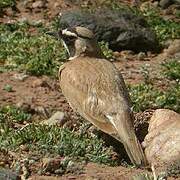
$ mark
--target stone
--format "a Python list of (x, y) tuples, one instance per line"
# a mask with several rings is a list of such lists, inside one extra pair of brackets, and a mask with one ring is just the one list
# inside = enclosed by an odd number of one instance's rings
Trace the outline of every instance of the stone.
[(16, 80), (23, 81), (29, 76), (27, 74), (23, 73), (15, 73), (13, 76), (13, 78)]
[(50, 125), (54, 125), (59, 124), (60, 126), (64, 126), (62, 125), (66, 122), (67, 118), (66, 120), (64, 112), (58, 111), (56, 113), (52, 115), (49, 119), (42, 122), (43, 124)]
[(32, 8), (43, 8), (44, 6), (44, 2), (42, 0), (38, 0), (39, 1), (35, 1), (33, 4), (32, 2)]
[(147, 23), (144, 18), (136, 15), (128, 11), (121, 11), (111, 10), (105, 9), (107, 10), (97, 10), (93, 13), (76, 10), (71, 10), (67, 11), (61, 15), (60, 20), (60, 27), (65, 28), (77, 26), (81, 26), (86, 27), (93, 31), (96, 36), (98, 41), (104, 41), (109, 43), (109, 48), (115, 51), (127, 50), (131, 50), (135, 52), (158, 51), (158, 41), (155, 34), (149, 27)]
[(170, 43), (168, 48), (166, 49), (164, 49), (164, 53), (166, 57), (172, 57), (179, 53), (180, 53), (180, 39), (176, 39)]
[(146, 59), (146, 54), (143, 52), (139, 52), (137, 56), (138, 60), (144, 60), (145, 57)]
[(42, 87), (50, 87), (48, 83), (47, 84), (46, 80), (42, 79), (37, 79), (32, 82), (32, 86), (33, 88)]
[(33, 98), (34, 97), (30, 96), (28, 97), (27, 97), (23, 99), (22, 99), (18, 102), (16, 103), (16, 107), (22, 109), (23, 111), (30, 112), (32, 110)]
[(42, 106), (33, 106), (35, 107), (31, 107), (35, 112), (42, 115), (47, 118), (49, 118), (49, 113), (48, 109)]
[(157, 109), (153, 114), (149, 122), (148, 134), (147, 134), (143, 143), (143, 145), (145, 148), (145, 152), (147, 159), (148, 160), (150, 164), (158, 165), (163, 164), (173, 163), (175, 161), (180, 160), (180, 114), (177, 113), (173, 111), (166, 109)]

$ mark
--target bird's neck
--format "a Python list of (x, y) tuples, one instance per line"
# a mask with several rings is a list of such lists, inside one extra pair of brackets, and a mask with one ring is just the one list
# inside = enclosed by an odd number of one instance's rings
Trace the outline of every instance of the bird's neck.
[(75, 44), (75, 49), (76, 49), (72, 55), (70, 56), (69, 60), (72, 60), (78, 57), (85, 57), (85, 56), (97, 58), (104, 58), (104, 56), (100, 48), (96, 42), (95, 41), (85, 40), (81, 41), (83, 40), (79, 41), (78, 40)]

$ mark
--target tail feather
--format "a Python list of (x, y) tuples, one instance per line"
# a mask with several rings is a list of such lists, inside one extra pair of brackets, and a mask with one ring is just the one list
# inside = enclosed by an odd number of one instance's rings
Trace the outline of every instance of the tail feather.
[(125, 141), (127, 142), (123, 143), (127, 153), (132, 163), (137, 166), (142, 166), (143, 164), (143, 166), (147, 165), (147, 161), (144, 154), (140, 144), (137, 139), (137, 138), (133, 140), (132, 140), (129, 142)]
[(111, 124), (113, 124), (117, 132), (118, 133), (114, 135), (115, 138), (121, 142), (122, 142), (131, 161), (134, 165), (139, 166), (143, 166), (147, 165), (147, 161), (144, 154), (141, 146), (135, 134), (135, 132), (132, 123), (132, 118), (130, 113), (128, 111), (127, 113), (123, 113), (120, 115), (118, 115), (114, 118), (110, 120), (114, 122)]

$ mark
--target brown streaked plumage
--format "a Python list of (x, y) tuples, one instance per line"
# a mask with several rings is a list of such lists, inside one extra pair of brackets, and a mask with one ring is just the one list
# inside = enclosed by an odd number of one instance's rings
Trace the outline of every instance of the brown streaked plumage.
[(133, 115), (130, 108), (131, 107), (128, 93), (122, 76), (113, 64), (105, 59), (104, 58), (97, 44), (91, 31), (82, 27), (75, 27), (77, 28), (63, 30), (58, 33), (58, 36), (66, 43), (70, 56), (70, 61), (61, 66), (59, 73), (60, 86), (64, 95), (67, 99), (73, 109), (80, 113), (80, 115), (95, 125), (95, 126), (122, 142), (133, 164), (138, 165), (145, 165), (146, 161), (144, 154), (135, 134), (133, 127)]

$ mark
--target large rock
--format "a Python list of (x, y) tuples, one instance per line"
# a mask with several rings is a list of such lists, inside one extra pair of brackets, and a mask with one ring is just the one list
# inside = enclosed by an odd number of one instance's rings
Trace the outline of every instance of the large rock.
[(179, 160), (180, 162), (180, 115), (177, 113), (173, 111), (165, 109), (159, 109), (154, 112), (154, 113), (150, 120), (149, 126), (148, 133), (144, 140), (143, 144), (145, 148), (145, 153), (147, 158), (150, 163), (156, 165), (172, 163)]
[(103, 41), (108, 42), (111, 49), (115, 51), (126, 50), (132, 50), (136, 52), (145, 51), (158, 51), (158, 42), (155, 34), (148, 26), (146, 22), (143, 18), (136, 15), (128, 11), (125, 11), (99, 10), (93, 13), (76, 10), (72, 10), (67, 12), (63, 13), (60, 19), (60, 27), (63, 28), (78, 26), (83, 26), (88, 28), (92, 30), (96, 35), (98, 41)]

